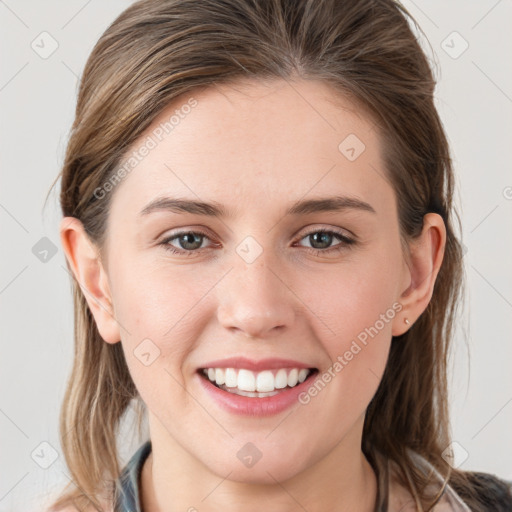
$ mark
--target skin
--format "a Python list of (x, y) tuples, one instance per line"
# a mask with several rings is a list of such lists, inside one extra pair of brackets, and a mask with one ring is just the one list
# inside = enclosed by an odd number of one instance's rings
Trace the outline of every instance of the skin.
[[(360, 449), (365, 411), (384, 373), (392, 336), (402, 335), (423, 311), (429, 303), (443, 255), (446, 234), (441, 216), (427, 213), (421, 237), (409, 244), (409, 257), (402, 253), (394, 190), (384, 176), (379, 133), (370, 119), (320, 81), (274, 81), (208, 88), (193, 95), (199, 104), (114, 188), (102, 260), (77, 219), (63, 218), (60, 235), (67, 259), (84, 292), (104, 342), (122, 344), (130, 373), (147, 407), (153, 450), (142, 471), (142, 505), (145, 512), (189, 510), (227, 511), (244, 510), (295, 511), (300, 506), (309, 511), (374, 511), (377, 477)], [(376, 322), (395, 302), (403, 307), (307, 406), (299, 404), (279, 414), (263, 418), (241, 417), (222, 410), (202, 389), (195, 370), (213, 359), (242, 355), (257, 360), (269, 357), (293, 358), (325, 372), (363, 330)], [(224, 219), (167, 211), (138, 215), (151, 200), (163, 196), (221, 202), (233, 215)], [(296, 200), (347, 194), (369, 203), (375, 211), (350, 210), (285, 216), (285, 209)], [(180, 230), (193, 231), (198, 229), (208, 234), (192, 255), (173, 255), (158, 243)], [(342, 242), (335, 236), (323, 246), (306, 236), (320, 229), (334, 229), (358, 241), (333, 252)], [(355, 134), (367, 146), (357, 159), (350, 162), (337, 147), (350, 134)], [(248, 235), (254, 238), (262, 249), (260, 257), (248, 264), (235, 250)], [(135, 348), (148, 337), (161, 353), (148, 367), (134, 355)], [(251, 469), (240, 462), (236, 452), (249, 441), (264, 454)], [(167, 108), (133, 147), (138, 147), (149, 133), (189, 99), (187, 95)], [(167, 244), (186, 252), (178, 237)]]

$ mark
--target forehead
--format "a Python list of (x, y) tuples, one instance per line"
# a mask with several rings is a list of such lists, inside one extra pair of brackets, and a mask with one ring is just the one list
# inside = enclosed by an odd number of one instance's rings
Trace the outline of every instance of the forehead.
[(354, 103), (336, 93), (326, 84), (319, 81), (297, 81), (274, 80), (267, 82), (248, 82), (212, 87), (177, 98), (160, 114), (127, 153), (124, 167), (132, 160), (131, 170), (115, 189), (113, 205), (140, 212), (149, 201), (160, 196), (212, 199), (241, 211), (253, 206), (261, 210), (264, 204), (280, 205), (303, 197), (332, 195), (334, 189), (339, 193), (347, 193), (383, 207), (392, 197), (392, 191), (384, 176), (379, 136), (373, 123)]

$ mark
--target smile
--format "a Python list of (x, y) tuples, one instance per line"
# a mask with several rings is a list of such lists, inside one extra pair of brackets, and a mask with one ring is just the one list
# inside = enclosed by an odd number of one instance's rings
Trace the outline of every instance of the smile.
[(317, 368), (279, 367), (275, 363), (273, 369), (264, 369), (263, 364), (257, 364), (259, 371), (255, 367), (251, 370), (241, 367), (229, 367), (215, 366), (199, 368), (196, 373), (198, 377), (206, 399), (211, 400), (225, 411), (231, 414), (259, 417), (275, 415), (295, 405), (301, 404), (298, 399), (299, 395), (307, 390), (319, 373)]
[(315, 369), (299, 368), (284, 368), (268, 370), (257, 372), (246, 369), (226, 368), (205, 368), (201, 371), (212, 383), (222, 390), (242, 396), (255, 397), (259, 398), (273, 396), (277, 394), (282, 390), (288, 388), (293, 388), (304, 381)]

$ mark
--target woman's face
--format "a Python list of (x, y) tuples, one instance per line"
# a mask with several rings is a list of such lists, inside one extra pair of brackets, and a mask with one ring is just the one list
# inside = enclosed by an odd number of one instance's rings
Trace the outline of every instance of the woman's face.
[[(134, 166), (112, 190), (104, 266), (115, 317), (130, 373), (148, 409), (152, 440), (223, 477), (243, 481), (275, 483), (303, 471), (330, 454), (349, 456), (360, 449), (364, 413), (378, 386), (385, 367), (392, 336), (405, 332), (402, 294), (412, 281), (401, 251), (395, 194), (385, 177), (377, 128), (347, 100), (337, 100), (327, 85), (312, 81), (279, 81), (210, 88), (179, 100), (166, 109), (131, 149), (128, 156), (139, 155)], [(241, 397), (207, 383), (203, 368), (220, 368), (209, 373), (222, 379), (223, 368), (251, 370), (261, 361), (260, 374), (245, 371), (238, 384), (250, 390), (252, 376), (261, 388), (287, 385), (271, 398)], [(292, 367), (316, 369), (298, 388), (288, 389), (288, 378), (294, 381)], [(196, 206), (190, 212), (164, 204), (170, 200), (210, 203), (224, 214), (214, 214), (214, 207)], [(247, 358), (233, 362), (218, 361), (227, 358)]]

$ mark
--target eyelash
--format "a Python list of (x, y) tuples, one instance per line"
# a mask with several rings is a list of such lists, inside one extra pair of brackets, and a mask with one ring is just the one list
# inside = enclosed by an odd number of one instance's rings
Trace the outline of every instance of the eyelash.
[[(352, 245), (356, 244), (356, 240), (350, 238), (338, 231), (322, 229), (317, 229), (307, 233), (298, 240), (298, 242), (313, 234), (328, 234), (333, 235), (341, 241), (339, 244), (325, 249), (317, 249), (310, 247), (304, 247), (310, 252), (318, 256), (321, 255), (341, 252), (343, 250), (348, 248)], [(190, 234), (199, 235), (209, 239), (207, 233), (200, 231), (190, 231), (186, 230), (175, 233), (171, 236), (166, 238), (158, 244), (162, 246), (173, 254), (186, 255), (188, 256), (201, 251), (206, 248), (191, 250), (178, 249), (168, 243), (186, 234)]]

